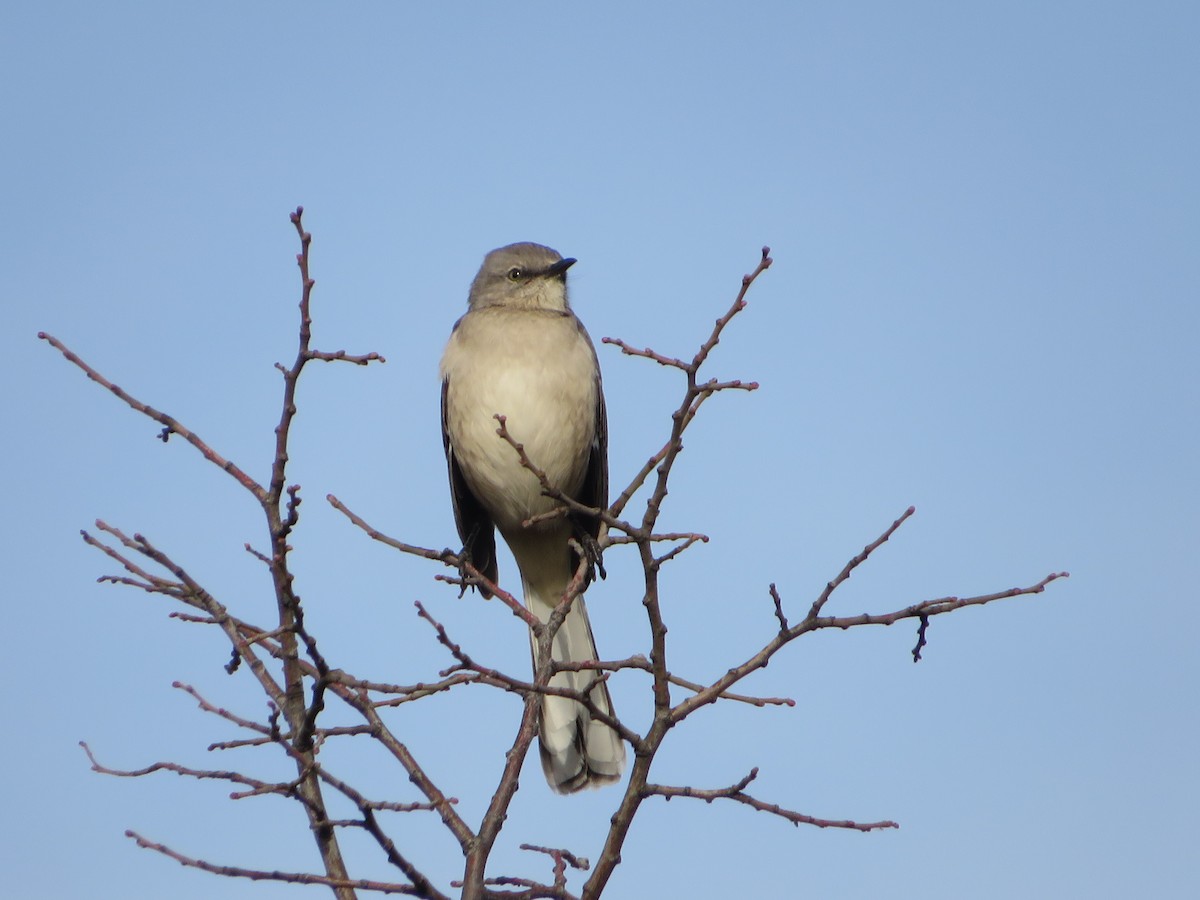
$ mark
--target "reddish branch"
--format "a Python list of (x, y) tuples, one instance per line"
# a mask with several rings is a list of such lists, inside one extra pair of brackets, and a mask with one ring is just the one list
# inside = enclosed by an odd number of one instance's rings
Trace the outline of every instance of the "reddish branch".
[[(354, 896), (333, 828), (328, 825), (312, 745), (315, 718), (322, 707), (325, 684), (320, 678), (314, 687), (311, 707), (304, 697), (305, 668), (299, 664), (298, 641), (303, 641), (312, 665), (322, 671), (325, 667), (314, 642), (303, 630), (302, 614), (287, 561), (288, 535), (298, 522), (300, 499), (297, 486), (285, 487), (290, 427), (296, 413), (296, 384), (307, 361), (344, 361), (360, 364), (383, 359), (377, 354), (351, 355), (342, 351), (328, 353), (311, 349), (311, 294), (314, 284), (308, 266), (311, 237), (302, 227), (300, 208), (290, 217), (302, 244), (297, 260), (301, 275), (299, 349), (291, 368), (279, 367), (284, 377), (284, 395), (268, 485), (261, 484), (176, 419), (144, 403), (107, 380), (52, 335), (38, 334), (85, 374), (139, 412), (164, 426), (161, 436), (164, 441), (172, 434), (179, 434), (205, 458), (230, 475), (256, 498), (265, 515), (271, 547), (270, 557), (258, 554), (270, 566), (279, 612), (276, 652), (283, 665), (283, 679), (276, 681), (256, 655), (237, 621), (179, 566), (140, 535), (129, 537), (99, 521), (96, 526), (116, 538), (127, 552), (121, 553), (84, 533), (84, 539), (121, 563), (130, 574), (108, 579), (156, 593), (162, 593), (203, 611), (216, 624), (220, 625), (233, 645), (236, 658), (247, 661), (261, 686), (288, 721), (298, 773), (296, 793), (306, 811), (330, 883), (339, 899), (348, 900)], [(150, 559), (174, 575), (172, 582), (148, 573), (128, 556), (130, 552)]]
[(414, 886), (361, 879), (339, 878), (307, 873), (257, 870), (233, 866), (219, 865), (184, 855), (163, 844), (154, 842), (131, 830), (124, 833), (142, 848), (153, 850), (174, 860), (184, 866), (198, 869), (214, 874), (260, 881), (276, 881), (285, 883), (328, 886), (336, 893), (354, 897), (354, 890), (364, 890), (388, 894), (400, 894), (418, 896), (429, 896), (419, 892)]
[(45, 332), (38, 332), (38, 338), (45, 341), (60, 352), (70, 362), (82, 370), (90, 379), (108, 390), (135, 410), (165, 426), (164, 435), (178, 434), (199, 451), (209, 461), (232, 476), (240, 484), (261, 501), (266, 497), (266, 491), (262, 486), (231, 461), (221, 456), (197, 435), (174, 418), (136, 399), (96, 371), (55, 337)]
[(444, 576), (436, 576), (441, 580), (464, 587), (475, 584), (481, 586), (498, 599), (531, 628), (539, 627), (538, 619), (524, 607), (522, 602), (481, 573), (466, 559), (448, 549), (438, 551), (409, 544), (391, 537), (376, 529), (342, 503), (336, 496), (329, 494), (326, 499), (333, 507), (344, 514), (350, 521), (363, 530), (373, 539), (402, 552), (428, 559), (439, 561), (464, 573), (466, 579), (455, 579)]
[[(272, 628), (260, 628), (235, 616), (180, 565), (140, 534), (129, 535), (99, 520), (101, 538), (83, 532), (84, 540), (123, 568), (124, 574), (100, 578), (170, 598), (189, 609), (172, 613), (182, 621), (219, 627), (232, 647), (231, 671), (244, 662), (269, 700), (267, 721), (255, 721), (208, 702), (193, 687), (175, 683), (206, 711), (249, 733), (250, 737), (213, 743), (209, 750), (275, 745), (295, 763), (296, 779), (270, 783), (230, 769), (197, 769), (163, 761), (127, 771), (102, 766), (84, 744), (94, 771), (132, 778), (162, 772), (241, 785), (233, 799), (273, 793), (303, 805), (325, 869), (325, 875), (248, 869), (198, 860), (127, 831), (140, 844), (188, 866), (225, 876), (326, 886), (343, 900), (360, 890), (435, 898), (446, 896), (403, 854), (379, 822), (376, 813), (433, 812), (457, 842), (464, 856), (463, 898), (575, 900), (567, 888), (567, 867), (587, 872), (590, 862), (565, 850), (522, 843), (522, 849), (550, 856), (553, 882), (486, 873), (490, 854), (505, 824), (525, 758), (537, 732), (541, 695), (565, 696), (584, 704), (595, 718), (612, 726), (633, 748), (633, 764), (599, 858), (583, 886), (581, 898), (599, 898), (611, 876), (641, 804), (652, 797), (731, 801), (793, 823), (865, 831), (897, 827), (893, 821), (861, 822), (817, 818), (746, 794), (758, 769), (726, 788), (708, 789), (650, 783), (650, 768), (666, 737), (682, 720), (721, 699), (765, 706), (795, 704), (791, 699), (753, 696), (731, 690), (791, 642), (811, 632), (919, 620), (914, 659), (919, 661), (932, 617), (1017, 596), (1039, 593), (1065, 572), (1052, 574), (1033, 585), (965, 598), (947, 597), (921, 601), (887, 613), (838, 616), (824, 612), (835, 591), (914, 514), (911, 507), (828, 582), (799, 621), (792, 623), (774, 583), (769, 588), (777, 630), (759, 650), (706, 684), (670, 672), (668, 630), (660, 603), (659, 568), (707, 537), (697, 532), (655, 531), (686, 430), (708, 398), (728, 390), (756, 390), (756, 382), (699, 377), (701, 370), (734, 317), (746, 307), (747, 291), (772, 264), (768, 248), (690, 361), (605, 338), (624, 353), (682, 373), (685, 386), (665, 441), (635, 474), (608, 509), (591, 509), (562, 493), (510, 435), (500, 415), (497, 432), (560, 507), (536, 520), (578, 512), (601, 518), (611, 531), (603, 546), (633, 545), (642, 563), (649, 652), (618, 660), (565, 664), (552, 662), (549, 650), (555, 633), (588, 583), (588, 553), (576, 545), (580, 564), (569, 587), (545, 624), (453, 551), (424, 548), (386, 536), (329, 494), (328, 502), (377, 542), (457, 570), (457, 576), (436, 576), (464, 590), (472, 584), (486, 588), (532, 631), (536, 645), (533, 679), (518, 679), (474, 659), (420, 603), (415, 608), (456, 662), (435, 680), (408, 685), (361, 679), (328, 664), (307, 626), (289, 565), (289, 535), (300, 524), (302, 499), (298, 485), (287, 485), (288, 447), (300, 375), (308, 361), (367, 363), (385, 360), (377, 353), (353, 354), (312, 349), (310, 242), (298, 208), (291, 218), (302, 247), (297, 257), (301, 280), (298, 352), (290, 368), (276, 363), (285, 384), (268, 482), (262, 485), (179, 422), (112, 384), (54, 337), (38, 334), (85, 374), (139, 412), (162, 425), (162, 440), (176, 433), (253, 495), (265, 514), (270, 553), (244, 548), (270, 569), (279, 615)], [(524, 706), (498, 786), (477, 829), (468, 825), (407, 747), (380, 717), (380, 709), (444, 693), (467, 683), (520, 694)], [(317, 758), (325, 742), (344, 737), (369, 737), (391, 755), (423, 798), (414, 802), (369, 799)], [(644, 735), (594, 705), (589, 694), (549, 685), (556, 672), (594, 668), (604, 678), (629, 669), (650, 674), (654, 714)], [(397, 883), (350, 878), (338, 847), (337, 830), (350, 827), (366, 832), (405, 880)], [(362, 723), (329, 727), (320, 724), (328, 701), (353, 709)], [(331, 819), (326, 812), (324, 790), (334, 790), (358, 811), (354, 818)], [(623, 512), (647, 488), (641, 519), (622, 519)], [(670, 687), (684, 688), (688, 695), (674, 703)], [(664, 541), (675, 545), (656, 555)]]
[(849, 578), (853, 571), (890, 538), (915, 512), (915, 507), (911, 506), (900, 517), (895, 520), (889, 528), (875, 540), (866, 546), (863, 551), (851, 559), (834, 579), (829, 582), (810, 608), (809, 619), (817, 617), (834, 591)]
[(683, 797), (703, 800), (708, 803), (721, 799), (728, 799), (784, 819), (797, 826), (805, 824), (823, 828), (838, 828), (865, 832), (882, 829), (899, 828), (898, 824), (892, 821), (861, 823), (848, 820), (835, 820), (818, 818), (785, 809), (775, 804), (766, 803), (745, 793), (745, 789), (757, 776), (759, 771), (757, 767), (740, 781), (726, 788), (703, 790), (685, 786), (681, 787), (647, 784), (644, 789), (645, 796), (661, 796), (668, 801), (674, 797)]
[(275, 794), (295, 797), (295, 783), (270, 783), (252, 778), (240, 772), (229, 770), (207, 770), (197, 769), (170, 762), (157, 762), (139, 769), (127, 770), (110, 768), (99, 763), (88, 744), (81, 741), (80, 745), (89, 759), (93, 772), (120, 777), (141, 777), (161, 771), (168, 772), (201, 780), (207, 779), (227, 781), (244, 785), (252, 789), (247, 792), (234, 792), (229, 795), (234, 800), (254, 795)]

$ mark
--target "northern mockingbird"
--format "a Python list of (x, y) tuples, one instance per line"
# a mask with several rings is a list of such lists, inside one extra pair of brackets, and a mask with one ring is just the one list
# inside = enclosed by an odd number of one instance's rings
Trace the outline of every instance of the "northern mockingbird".
[[(561, 505), (543, 494), (539, 481), (497, 431), (496, 414), (505, 415), (508, 432), (554, 487), (588, 507), (607, 508), (607, 423), (600, 374), (594, 347), (567, 300), (566, 271), (576, 261), (537, 243), (517, 243), (489, 252), (471, 286), (467, 312), (455, 325), (441, 361), (443, 438), (457, 529), (472, 564), (494, 583), (497, 577), (494, 530), (498, 528), (519, 566), (527, 608), (544, 622), (561, 599), (579, 564), (567, 541), (576, 535), (592, 546), (600, 533), (600, 521), (573, 517), (551, 517), (526, 528), (521, 523)], [(548, 782), (556, 792), (569, 793), (618, 780), (626, 751), (616, 731), (592, 718), (583, 703), (547, 694), (542, 701), (539, 736), (542, 763)], [(578, 662), (598, 659), (583, 597), (579, 596), (553, 640), (551, 656), (555, 661)], [(594, 671), (555, 673), (549, 685), (585, 692), (596, 707), (611, 715), (610, 693)]]

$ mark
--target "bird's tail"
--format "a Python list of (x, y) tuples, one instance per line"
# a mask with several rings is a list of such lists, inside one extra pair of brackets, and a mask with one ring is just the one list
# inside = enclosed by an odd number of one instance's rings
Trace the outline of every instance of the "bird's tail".
[[(598, 787), (617, 780), (622, 773), (625, 757), (625, 746), (618, 734), (608, 725), (593, 719), (587, 707), (577, 701), (557, 696), (545, 695), (542, 704), (539, 736), (541, 758), (547, 781), (557, 793), (572, 793), (588, 787)], [(561, 662), (584, 662), (598, 659), (596, 648), (583, 597), (579, 595), (554, 638), (551, 650), (553, 660)], [(613, 707), (606, 684), (598, 681), (599, 673), (596, 669), (576, 672), (558, 672), (550, 679), (549, 686), (585, 692), (597, 709), (611, 716)], [(562, 598), (562, 591), (548, 591), (522, 577), (527, 606), (543, 622)], [(531, 632), (535, 665), (537, 652), (536, 641)]]

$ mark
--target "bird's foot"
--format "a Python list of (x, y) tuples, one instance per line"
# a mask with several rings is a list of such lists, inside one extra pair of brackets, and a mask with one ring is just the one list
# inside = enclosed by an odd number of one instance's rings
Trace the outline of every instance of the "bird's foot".
[(606, 579), (606, 572), (603, 563), (602, 549), (597, 539), (588, 531), (576, 524), (576, 528), (578, 541), (584, 552), (587, 568), (586, 580), (589, 583), (595, 580), (598, 572), (600, 579)]

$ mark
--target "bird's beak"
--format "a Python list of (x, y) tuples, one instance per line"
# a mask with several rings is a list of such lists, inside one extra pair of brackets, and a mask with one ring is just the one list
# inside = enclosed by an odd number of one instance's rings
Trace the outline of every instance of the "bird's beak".
[(549, 266), (546, 271), (549, 276), (560, 277), (564, 275), (566, 271), (577, 261), (575, 258), (566, 258), (558, 261)]

